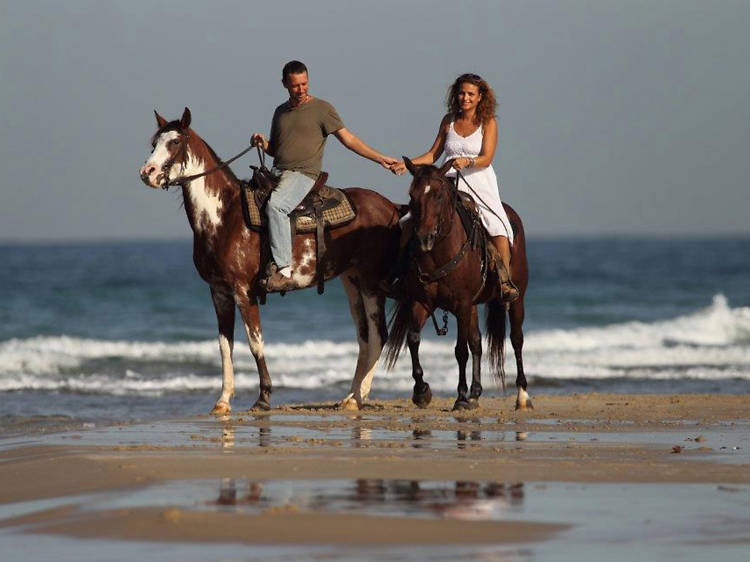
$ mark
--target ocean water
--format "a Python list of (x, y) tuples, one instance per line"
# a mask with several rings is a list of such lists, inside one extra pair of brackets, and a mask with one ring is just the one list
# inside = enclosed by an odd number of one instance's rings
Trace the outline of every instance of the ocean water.
[[(0, 246), (0, 432), (62, 428), (81, 423), (188, 416), (208, 412), (218, 395), (221, 382), (215, 319), (208, 288), (193, 268), (190, 241)], [(524, 360), (532, 394), (586, 392), (696, 392), (747, 393), (750, 383), (750, 238), (676, 240), (607, 238), (529, 240), (531, 280), (526, 299)], [(343, 288), (338, 281), (332, 281), (322, 297), (312, 290), (271, 297), (261, 311), (267, 359), (274, 384), (273, 403), (335, 401), (347, 394), (358, 350)], [(437, 394), (454, 395), (457, 379), (454, 355), (455, 325), (451, 323), (447, 337), (437, 337), (428, 322), (421, 350), (426, 377)], [(257, 396), (257, 372), (238, 320), (235, 349), (236, 385), (235, 409), (249, 408)], [(392, 372), (377, 371), (371, 396), (375, 398), (407, 397), (411, 391), (410, 363), (406, 352)], [(516, 366), (510, 353), (506, 366), (511, 395)], [(503, 392), (486, 376), (485, 395), (499, 395)]]

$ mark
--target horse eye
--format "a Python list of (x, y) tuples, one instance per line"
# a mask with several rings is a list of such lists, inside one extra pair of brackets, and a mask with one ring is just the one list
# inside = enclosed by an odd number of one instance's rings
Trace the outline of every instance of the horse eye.
[(173, 139), (169, 142), (171, 142), (171, 144), (176, 145), (180, 143), (180, 139)]

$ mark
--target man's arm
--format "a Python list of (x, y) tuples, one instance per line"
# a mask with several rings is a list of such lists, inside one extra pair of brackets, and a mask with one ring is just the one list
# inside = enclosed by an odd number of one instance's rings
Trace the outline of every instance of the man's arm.
[(388, 169), (394, 164), (399, 161), (389, 156), (384, 155), (370, 147), (355, 135), (349, 131), (344, 126), (333, 133), (336, 137), (345, 147), (363, 157), (373, 161)]

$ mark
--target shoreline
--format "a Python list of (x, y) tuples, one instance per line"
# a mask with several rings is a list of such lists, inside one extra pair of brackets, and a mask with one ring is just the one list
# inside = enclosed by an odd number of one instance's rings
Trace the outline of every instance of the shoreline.
[[(375, 401), (361, 412), (340, 411), (328, 404), (286, 405), (263, 413), (237, 412), (219, 419), (209, 416), (135, 424), (118, 424), (73, 432), (0, 440), (0, 527), (16, 532), (132, 540), (194, 542), (238, 542), (260, 544), (452, 544), (456, 543), (496, 544), (550, 540), (569, 529), (572, 521), (515, 520), (504, 511), (485, 520), (465, 521), (433, 509), (460, 509), (512, 505), (514, 489), (533, 494), (556, 482), (587, 486), (655, 486), (657, 491), (680, 485), (711, 485), (720, 490), (746, 489), (750, 482), (750, 397), (739, 395), (642, 395), (576, 394), (533, 397), (536, 411), (513, 412), (511, 399), (482, 399), (480, 409), (458, 413), (449, 412), (453, 399), (437, 398), (428, 409), (419, 410), (407, 400)], [(273, 495), (274, 486), (310, 487), (342, 501), (337, 486), (371, 509), (395, 502), (405, 481), (429, 494), (441, 490), (434, 500), (408, 509), (423, 510), (422, 516), (374, 515), (366, 510), (346, 513), (335, 507), (315, 510), (297, 500), (287, 503)], [(101, 494), (111, 494), (127, 507), (107, 509)], [(248, 500), (256, 486), (264, 490), (264, 501), (257, 504)], [(226, 482), (232, 482), (231, 502), (221, 501)], [(171, 496), (180, 485), (187, 491)], [(374, 516), (380, 531), (373, 532)]]

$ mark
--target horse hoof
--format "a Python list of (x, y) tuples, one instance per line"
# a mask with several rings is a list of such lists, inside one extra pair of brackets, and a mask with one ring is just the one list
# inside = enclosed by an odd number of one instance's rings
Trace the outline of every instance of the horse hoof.
[(469, 404), (469, 409), (475, 409), (479, 408), (479, 405), (478, 398), (470, 398), (468, 402)]
[(256, 411), (269, 411), (271, 408), (270, 404), (266, 401), (258, 399), (254, 404), (251, 409), (251, 410)]
[(471, 405), (470, 404), (467, 400), (456, 400), (453, 407), (452, 411), (459, 411), (472, 409)]
[(412, 397), (412, 401), (418, 408), (423, 409), (427, 408), (430, 402), (430, 398), (422, 395), (415, 395)]
[(515, 411), (521, 410), (522, 411), (533, 410), (533, 405), (530, 398), (528, 394), (524, 389), (520, 389), (518, 393), (517, 399), (515, 405)]
[(419, 408), (426, 408), (430, 404), (432, 397), (431, 390), (429, 385), (425, 384), (425, 389), (421, 392), (414, 391), (412, 398), (412, 402)]
[(222, 401), (218, 401), (212, 409), (210, 413), (213, 415), (218, 416), (229, 414), (231, 412), (231, 408), (230, 403)]
[(342, 410), (353, 411), (359, 411), (360, 407), (356, 400), (352, 397), (348, 397), (340, 402), (337, 407)]
[(526, 411), (533, 410), (534, 408), (532, 403), (531, 400), (527, 399), (524, 403), (522, 403), (517, 400), (515, 406), (515, 410)]

